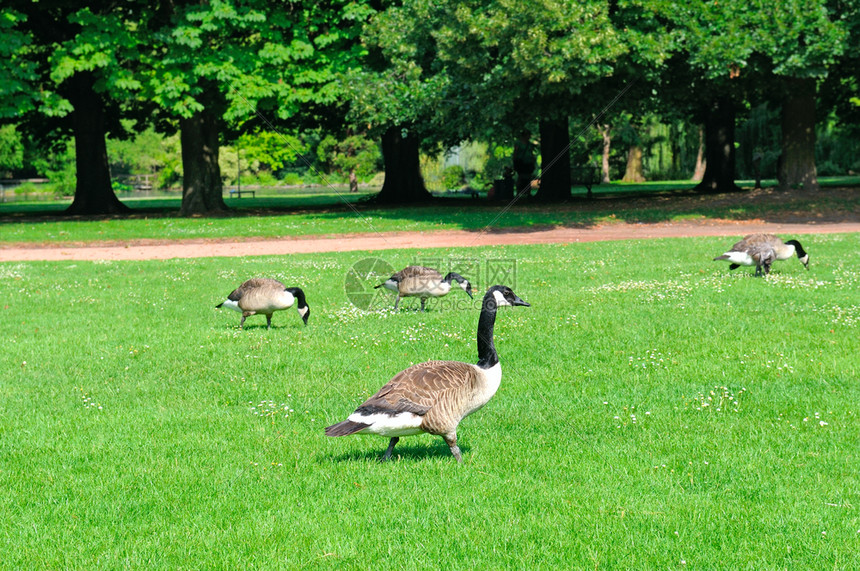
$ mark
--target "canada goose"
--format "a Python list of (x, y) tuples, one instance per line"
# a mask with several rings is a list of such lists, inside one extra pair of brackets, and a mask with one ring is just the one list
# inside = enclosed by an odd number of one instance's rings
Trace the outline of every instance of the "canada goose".
[(777, 260), (785, 260), (796, 254), (801, 263), (809, 270), (809, 257), (797, 240), (791, 240), (784, 242), (776, 235), (759, 233), (749, 235), (733, 245), (730, 251), (713, 259), (730, 261), (729, 269), (733, 270), (741, 266), (756, 266), (756, 276), (761, 276), (764, 268), (764, 274), (768, 274), (772, 263)]
[(447, 295), (451, 288), (451, 282), (455, 281), (472, 298), (472, 288), (470, 282), (457, 273), (449, 272), (444, 278), (436, 269), (420, 266), (409, 266), (394, 274), (387, 280), (374, 288), (384, 287), (398, 293), (394, 307), (396, 311), (400, 300), (405, 297), (421, 297), (421, 311), (424, 311), (427, 298), (432, 297), (441, 297)]
[(477, 338), (479, 360), (476, 365), (455, 361), (430, 361), (412, 366), (398, 373), (374, 395), (357, 408), (346, 420), (326, 428), (325, 435), (334, 437), (360, 433), (391, 437), (383, 459), (388, 461), (400, 436), (428, 433), (442, 436), (458, 462), (463, 462), (457, 442), (456, 429), (461, 420), (486, 404), (500, 387), (501, 369), (493, 338), (493, 331), (498, 305), (530, 306), (507, 286), (497, 285), (490, 288), (484, 297), (478, 323)]
[(297, 299), (297, 310), (306, 326), (310, 312), (303, 290), (297, 287), (287, 288), (277, 280), (265, 278), (253, 278), (246, 281), (228, 295), (227, 299), (215, 308), (227, 307), (243, 314), (240, 323), (241, 330), (247, 317), (256, 314), (265, 314), (267, 319), (267, 328), (270, 329), (273, 312), (290, 308)]

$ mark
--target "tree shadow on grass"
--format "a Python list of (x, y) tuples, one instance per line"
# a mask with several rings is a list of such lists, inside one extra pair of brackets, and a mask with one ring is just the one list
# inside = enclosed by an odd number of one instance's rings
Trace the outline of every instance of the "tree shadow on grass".
[[(856, 221), (860, 203), (860, 190), (852, 186), (826, 186), (819, 191), (781, 190), (771, 187), (760, 189), (745, 188), (741, 192), (705, 193), (693, 190), (692, 183), (687, 188), (682, 185), (644, 185), (640, 187), (596, 186), (592, 200), (575, 191), (567, 201), (549, 204), (523, 199), (514, 202), (452, 197), (438, 197), (424, 203), (407, 205), (377, 205), (367, 199), (346, 204), (337, 196), (331, 196), (329, 202), (306, 203), (288, 196), (239, 199), (230, 211), (214, 215), (210, 220), (277, 217), (294, 214), (310, 216), (319, 221), (330, 221), (336, 229), (338, 221), (352, 219), (370, 221), (342, 231), (354, 233), (374, 232), (373, 218), (387, 221), (386, 231), (402, 222), (403, 230), (426, 229), (427, 225), (479, 232), (534, 232), (559, 227), (587, 229), (609, 221), (629, 223), (657, 223), (683, 219), (762, 220), (768, 222), (835, 222)], [(0, 205), (0, 225), (78, 220), (178, 218), (178, 201), (134, 206), (131, 214), (122, 216), (63, 216), (48, 207), (23, 206), (21, 211), (10, 205)]]

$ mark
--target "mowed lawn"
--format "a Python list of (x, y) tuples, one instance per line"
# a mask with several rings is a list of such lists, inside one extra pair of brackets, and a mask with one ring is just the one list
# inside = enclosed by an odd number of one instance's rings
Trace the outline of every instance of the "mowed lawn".
[[(777, 263), (767, 279), (714, 261), (734, 240), (710, 238), (536, 246), (132, 262), (1, 263), (0, 268), (0, 366), (4, 372), (0, 390), (0, 568), (96, 568), (565, 569), (858, 569), (860, 559), (860, 236), (846, 234), (799, 236), (811, 259), (809, 272), (795, 259)], [(388, 441), (376, 436), (325, 437), (323, 427), (341, 420), (399, 370), (427, 359), (476, 360), (475, 336), (479, 305), (457, 290), (422, 314), (414, 301), (392, 314), (390, 297), (368, 312), (349, 303), (363, 286), (348, 275), (354, 263), (375, 256), (396, 269), (413, 262), (468, 269), (478, 293), (501, 280), (533, 306), (500, 309), (495, 339), (504, 372), (501, 388), (491, 402), (459, 425), (464, 464), (457, 465), (441, 438), (425, 435), (402, 438), (390, 463), (379, 463)], [(294, 309), (275, 314), (271, 331), (261, 316), (250, 317), (240, 332), (238, 313), (213, 308), (239, 283), (252, 276), (269, 276), (305, 290), (312, 313), (306, 328)]]

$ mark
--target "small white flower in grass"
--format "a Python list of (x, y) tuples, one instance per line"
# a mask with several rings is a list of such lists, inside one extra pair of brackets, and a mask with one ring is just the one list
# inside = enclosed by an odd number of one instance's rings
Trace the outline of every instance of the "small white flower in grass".
[(828, 425), (828, 423), (822, 420), (822, 421), (819, 422), (819, 424), (822, 428), (823, 427)]

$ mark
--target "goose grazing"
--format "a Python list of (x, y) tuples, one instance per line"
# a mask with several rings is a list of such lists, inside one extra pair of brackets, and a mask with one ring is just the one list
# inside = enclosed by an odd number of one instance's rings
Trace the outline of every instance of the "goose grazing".
[(730, 261), (729, 269), (733, 270), (741, 266), (756, 266), (756, 276), (761, 276), (763, 268), (764, 274), (768, 274), (772, 263), (777, 260), (785, 260), (795, 255), (808, 271), (809, 265), (809, 256), (797, 240), (791, 240), (784, 242), (776, 235), (759, 233), (749, 235), (733, 245), (729, 251), (713, 260), (721, 260)]
[(458, 462), (462, 462), (456, 431), (461, 420), (486, 404), (499, 388), (501, 377), (499, 359), (494, 345), (493, 330), (498, 306), (530, 306), (507, 286), (497, 285), (489, 289), (483, 299), (481, 312), (478, 323), (477, 340), (479, 360), (476, 365), (455, 361), (430, 361), (412, 366), (397, 374), (375, 394), (358, 407), (346, 420), (325, 428), (325, 435), (334, 437), (355, 434), (376, 434), (391, 438), (383, 459), (387, 461), (400, 437), (422, 433), (427, 433), (442, 436)]
[(444, 277), (435, 269), (421, 266), (409, 266), (394, 274), (387, 280), (374, 288), (384, 287), (398, 293), (393, 310), (397, 310), (401, 298), (408, 297), (421, 297), (421, 311), (425, 310), (426, 300), (430, 297), (441, 297), (447, 295), (451, 288), (452, 281), (456, 282), (472, 299), (472, 287), (470, 282), (457, 273), (451, 272)]
[(246, 281), (228, 295), (227, 299), (215, 308), (227, 307), (243, 314), (240, 323), (241, 330), (247, 317), (257, 314), (265, 314), (267, 319), (267, 329), (271, 329), (272, 314), (276, 311), (289, 309), (297, 300), (297, 310), (306, 326), (310, 312), (303, 290), (297, 287), (289, 288), (277, 280), (265, 278), (253, 278)]

